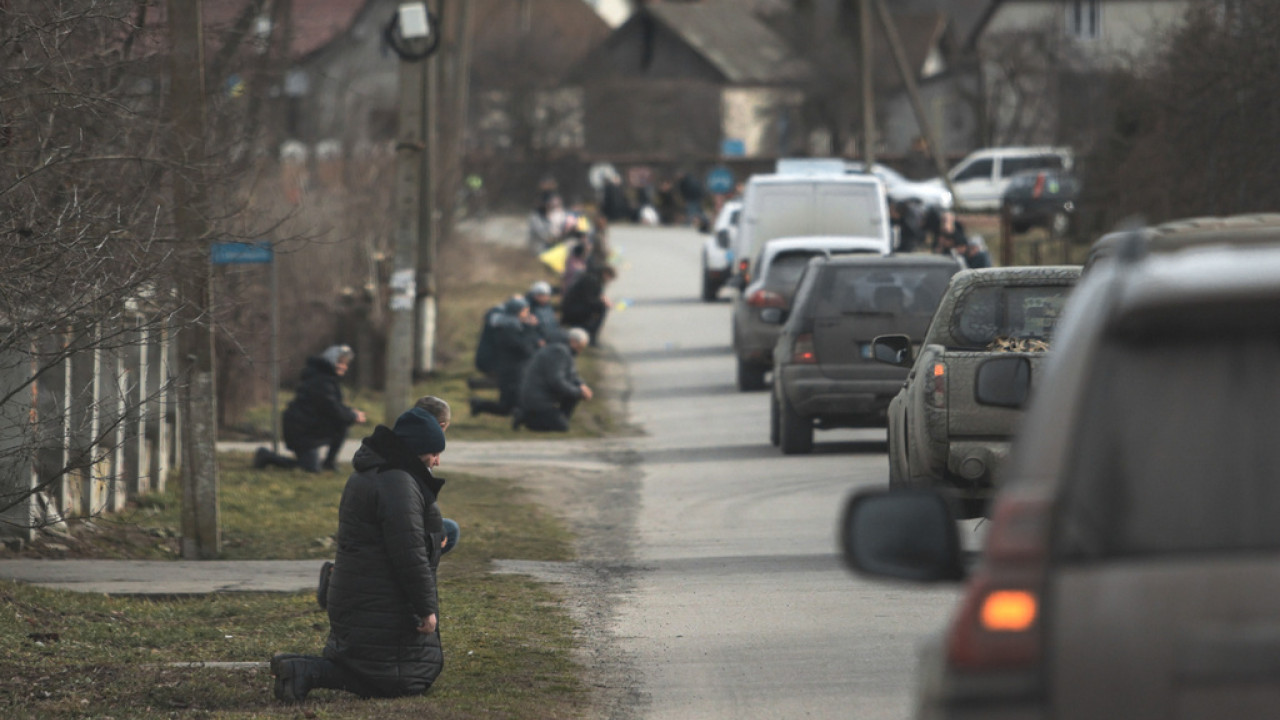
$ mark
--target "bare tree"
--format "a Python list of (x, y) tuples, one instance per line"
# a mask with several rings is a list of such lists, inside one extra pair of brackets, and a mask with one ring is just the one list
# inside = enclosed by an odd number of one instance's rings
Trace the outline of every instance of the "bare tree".
[[(168, 65), (166, 36), (148, 3), (131, 0), (83, 0), (75, 3), (11, 0), (0, 4), (0, 469), (0, 512), (16, 529), (41, 519), (10, 512), (75, 475), (119, 474), (115, 454), (126, 439), (125, 420), (142, 412), (150, 400), (133, 353), (157, 336), (211, 323), (211, 308), (186, 305), (177, 289), (183, 280), (208, 269), (208, 244), (227, 235), (233, 212), (204, 212), (202, 238), (179, 237), (170, 189), (177, 178), (199, 178), (203, 208), (223, 208), (227, 177), (215, 155), (198, 155), (181, 162), (174, 159), (163, 91)], [(78, 507), (59, 507), (51, 516), (101, 510), (90, 502)], [(76, 452), (59, 454), (41, 451), (62, 443), (74, 444)], [(91, 357), (94, 370), (83, 375), (67, 370), (69, 362), (83, 368)]]

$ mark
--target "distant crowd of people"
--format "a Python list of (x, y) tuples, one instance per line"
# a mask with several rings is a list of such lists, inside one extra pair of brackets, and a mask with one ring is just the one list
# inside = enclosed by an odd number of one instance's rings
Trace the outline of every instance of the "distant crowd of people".
[[(575, 357), (587, 347), (598, 345), (601, 330), (613, 305), (605, 290), (617, 274), (609, 259), (606, 224), (600, 215), (593, 220), (580, 213), (566, 211), (558, 193), (546, 191), (530, 222), (531, 246), (542, 254), (562, 249), (558, 288), (545, 281), (535, 282), (526, 293), (507, 298), (490, 308), (483, 317), (474, 364), (498, 389), (498, 398), (470, 397), (471, 415), (488, 414), (511, 417), (513, 429), (525, 428), (536, 431), (567, 431), (578, 402), (591, 399), (594, 393), (578, 374)], [(558, 312), (552, 297), (559, 296)], [(547, 229), (561, 228), (560, 232), (542, 232)]]
[(897, 235), (896, 251), (906, 253), (924, 250), (940, 254), (950, 254), (960, 259), (970, 268), (983, 268), (993, 266), (991, 257), (982, 236), (968, 234), (963, 224), (952, 211), (928, 207), (917, 201), (890, 202), (890, 218)]

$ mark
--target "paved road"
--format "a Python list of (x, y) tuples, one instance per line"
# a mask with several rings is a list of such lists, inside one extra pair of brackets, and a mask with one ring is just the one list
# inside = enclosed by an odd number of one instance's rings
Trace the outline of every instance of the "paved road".
[(616, 228), (611, 239), (623, 250), (626, 266), (609, 294), (629, 301), (627, 308), (609, 318), (609, 340), (629, 366), (632, 419), (648, 432), (632, 444), (642, 459), (643, 476), (634, 552), (639, 567), (634, 589), (621, 603), (614, 631), (640, 670), (645, 704), (639, 715), (648, 718), (901, 718), (909, 715), (916, 646), (921, 637), (941, 627), (956, 599), (956, 589), (928, 590), (864, 582), (844, 570), (835, 551), (835, 527), (842, 502), (853, 489), (886, 482), (885, 433), (881, 430), (818, 431), (812, 456), (784, 457), (768, 443), (767, 394), (737, 392), (730, 343), (730, 304), (698, 302), (700, 237), (688, 230)]

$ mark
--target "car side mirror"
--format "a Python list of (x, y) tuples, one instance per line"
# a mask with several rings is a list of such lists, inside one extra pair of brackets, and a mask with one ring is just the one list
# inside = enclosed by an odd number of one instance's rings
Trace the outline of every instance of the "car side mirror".
[(727, 229), (720, 229), (715, 236), (716, 245), (722, 249), (729, 249), (730, 237)]
[(922, 489), (891, 491), (877, 489), (857, 493), (848, 501), (840, 530), (843, 556), (848, 567), (859, 574), (923, 583), (961, 580), (966, 575), (959, 535), (946, 498), (934, 490)]
[(1018, 356), (992, 358), (983, 362), (977, 369), (975, 387), (975, 398), (978, 403), (984, 405), (1018, 409), (1025, 406), (1030, 395), (1031, 373), (1031, 366), (1029, 358)]
[(912, 345), (909, 337), (905, 335), (885, 335), (874, 338), (872, 342), (873, 357), (878, 361), (901, 367), (910, 367), (914, 360), (912, 356)]

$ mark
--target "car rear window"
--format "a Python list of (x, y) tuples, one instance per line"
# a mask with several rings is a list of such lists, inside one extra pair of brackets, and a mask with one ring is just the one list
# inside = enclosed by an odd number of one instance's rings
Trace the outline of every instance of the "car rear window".
[(1021, 341), (1020, 348), (1029, 350), (1046, 349), (1070, 289), (1071, 285), (1035, 285), (1031, 286), (992, 286), (978, 287), (958, 299), (956, 311), (952, 314), (953, 320), (952, 334), (963, 346), (978, 349), (989, 349), (1013, 341)]
[(809, 260), (813, 257), (824, 254), (820, 252), (810, 251), (791, 251), (775, 255), (766, 271), (765, 283), (772, 287), (781, 287), (794, 288), (798, 282)]
[(1274, 330), (1192, 335), (1180, 327), (1178, 333), (1160, 337), (1129, 335), (1108, 340), (1098, 356), (1083, 400), (1063, 502), (1057, 544), (1068, 556), (1089, 558), (1128, 555), (1280, 549), (1280, 444), (1270, 436), (1280, 417), (1280, 336)]
[(815, 317), (830, 317), (853, 314), (897, 315), (931, 318), (946, 290), (950, 278), (957, 270), (951, 266), (912, 267), (828, 266), (816, 286)]

